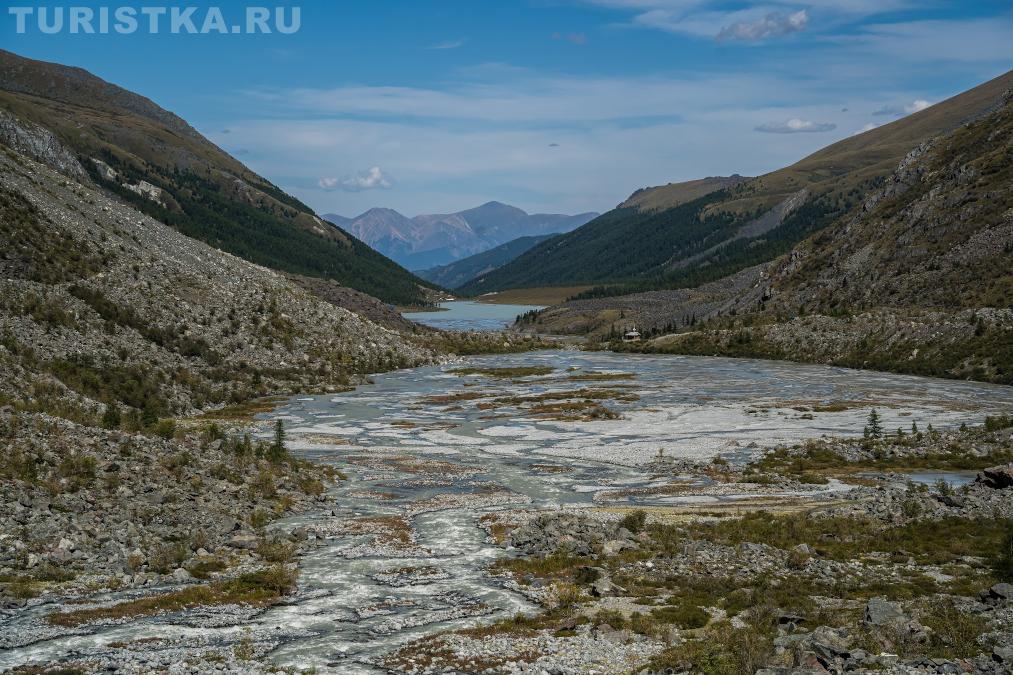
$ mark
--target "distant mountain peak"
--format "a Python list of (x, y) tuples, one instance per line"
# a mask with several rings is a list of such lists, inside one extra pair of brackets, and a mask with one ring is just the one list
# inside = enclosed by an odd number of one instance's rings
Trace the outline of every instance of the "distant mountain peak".
[(521, 237), (536, 237), (570, 231), (596, 217), (598, 213), (586, 213), (573, 216), (558, 214), (529, 214), (521, 208), (493, 200), (476, 207), (449, 214), (422, 214), (409, 218), (391, 208), (375, 207), (354, 218), (347, 219), (335, 214), (324, 214), (325, 219), (340, 226), (365, 243), (410, 269), (423, 269), (447, 264), (491, 249)]

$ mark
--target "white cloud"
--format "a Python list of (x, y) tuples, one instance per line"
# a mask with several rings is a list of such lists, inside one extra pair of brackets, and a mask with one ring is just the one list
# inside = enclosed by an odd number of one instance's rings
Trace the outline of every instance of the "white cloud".
[(837, 125), (833, 123), (818, 123), (797, 118), (793, 118), (783, 122), (771, 123), (767, 123), (756, 126), (754, 130), (759, 132), (768, 133), (789, 134), (811, 132), (828, 132), (836, 129)]
[[(446, 78), (431, 86), (403, 86), (404, 80), (392, 79), (377, 87), (346, 84), (329, 88), (279, 89), (240, 93), (234, 119), (216, 121), (209, 134), (223, 146), (250, 148), (249, 165), (322, 212), (357, 213), (379, 204), (408, 213), (453, 211), (496, 198), (534, 212), (573, 212), (610, 209), (636, 187), (721, 174), (758, 175), (791, 163), (856, 130), (866, 120), (861, 115), (890, 103), (913, 107), (917, 100), (937, 101), (1006, 71), (1013, 60), (1013, 41), (999, 39), (1002, 30), (968, 22), (934, 22), (888, 28), (860, 26), (831, 36), (826, 30), (826, 1), (805, 2), (816, 48), (790, 58), (780, 51), (753, 50), (748, 64), (663, 63), (654, 71), (636, 76), (547, 74), (505, 63), (481, 63), (448, 71)], [(665, 8), (679, 18), (688, 10), (693, 31), (710, 41), (729, 21), (728, 13), (708, 11), (714, 4), (613, 0), (611, 4), (638, 13)], [(395, 175), (398, 189), (348, 190), (335, 167), (366, 167), (378, 165), (389, 184)], [(735, 14), (732, 21), (756, 21), (772, 11), (794, 12), (802, 5), (775, 4)], [(1012, 28), (1009, 18), (993, 17), (998, 27)], [(339, 176), (321, 185), (319, 176)], [(233, 134), (219, 134), (226, 125)]]
[(438, 43), (428, 47), (432, 50), (449, 50), (458, 48), (464, 45), (466, 41), (465, 39), (459, 39), (455, 40), (451, 40)]
[(374, 166), (353, 176), (348, 176), (340, 179), (331, 177), (321, 178), (317, 183), (318, 187), (326, 191), (331, 191), (339, 189), (348, 192), (357, 192), (375, 189), (386, 189), (392, 186), (391, 180), (383, 172), (379, 166)]
[(951, 66), (959, 63), (1005, 62), (1007, 71), (1013, 56), (1013, 15), (1008, 14), (984, 18), (961, 20), (930, 20), (866, 25), (859, 34), (834, 38), (841, 44), (850, 44), (868, 57), (912, 62), (922, 66), (943, 63)]
[(722, 0), (577, 0), (585, 3), (631, 13), (627, 25), (704, 38), (720, 37), (723, 41), (756, 41), (803, 30), (808, 26), (811, 11), (818, 15), (823, 29), (861, 20), (873, 16), (919, 6), (919, 0), (807, 0), (803, 2), (795, 0), (754, 0), (732, 4)]
[(880, 126), (880, 125), (876, 123), (871, 122), (864, 125), (859, 129), (852, 133), (853, 136), (861, 134), (876, 128)]
[(755, 21), (739, 21), (726, 26), (717, 35), (718, 40), (758, 41), (781, 36), (804, 30), (808, 24), (809, 18), (805, 9), (789, 14), (785, 14), (778, 12), (772, 12)]
[(280, 114), (355, 115), (406, 118), (479, 121), (486, 124), (550, 122), (572, 124), (640, 119), (648, 116), (675, 118), (706, 107), (734, 105), (745, 107), (769, 100), (788, 102), (799, 99), (790, 89), (771, 79), (743, 74), (707, 77), (547, 77), (520, 71), (510, 73), (497, 82), (487, 77), (479, 81), (460, 82), (442, 89), (394, 86), (345, 86), (327, 89), (263, 90), (246, 94), (257, 98), (260, 109), (276, 108)]
[(873, 115), (880, 116), (896, 116), (898, 117), (924, 110), (932, 105), (929, 101), (922, 99), (918, 99), (906, 104), (893, 104), (882, 107), (873, 112)]

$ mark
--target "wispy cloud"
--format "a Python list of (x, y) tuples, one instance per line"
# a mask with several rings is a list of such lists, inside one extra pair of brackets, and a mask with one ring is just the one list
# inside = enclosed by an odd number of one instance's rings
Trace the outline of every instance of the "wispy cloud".
[(357, 192), (375, 189), (386, 189), (391, 187), (392, 183), (379, 166), (374, 166), (369, 169), (352, 176), (341, 178), (326, 177), (319, 180), (317, 184), (322, 189), (327, 191), (340, 190), (348, 192)]
[(917, 99), (907, 104), (893, 104), (884, 106), (874, 111), (872, 115), (881, 116), (894, 116), (898, 117), (924, 110), (932, 105), (929, 101), (922, 99)]
[(776, 78), (731, 75), (707, 77), (549, 77), (523, 71), (511, 71), (498, 80), (464, 81), (438, 88), (389, 86), (344, 86), (326, 89), (279, 89), (244, 92), (257, 100), (262, 109), (274, 108), (280, 114), (353, 115), (446, 120), (469, 120), (486, 123), (549, 123), (570, 125), (595, 122), (622, 122), (630, 124), (653, 118), (677, 119), (700, 107), (753, 106), (794, 96), (789, 87), (774, 83)]
[(789, 14), (785, 14), (778, 12), (772, 12), (755, 21), (738, 21), (722, 28), (716, 39), (723, 41), (731, 40), (750, 41), (757, 41), (785, 35), (804, 30), (810, 21), (805, 9)]
[(759, 132), (766, 133), (788, 134), (814, 132), (828, 132), (836, 129), (837, 125), (833, 123), (818, 123), (811, 121), (797, 118), (793, 118), (783, 122), (767, 123), (756, 126), (754, 130)]
[(585, 3), (630, 13), (627, 25), (704, 38), (718, 38), (724, 43), (755, 42), (774, 38), (808, 29), (812, 16), (818, 15), (823, 28), (859, 21), (875, 16), (919, 6), (918, 0), (789, 0), (747, 0), (743, 2), (731, 3), (721, 0), (577, 0)]
[(859, 129), (852, 133), (852, 136), (858, 135), (866, 132), (876, 128), (879, 126), (877, 123), (871, 122), (864, 125)]
[[(993, 16), (994, 26), (965, 21), (917, 22), (890, 26), (861, 24), (836, 33), (825, 28), (829, 2), (811, 0), (792, 6), (785, 0), (728, 13), (726, 3), (652, 0), (612, 0), (610, 5), (633, 17), (652, 11), (669, 11), (680, 32), (690, 30), (711, 43), (724, 26), (761, 20), (773, 11), (787, 16), (806, 7), (808, 25), (792, 54), (755, 48), (748, 63), (663, 63), (654, 71), (595, 73), (593, 67), (569, 73), (507, 63), (480, 63), (452, 68), (444, 79), (421, 86), (394, 78), (376, 87), (354, 84), (312, 88), (279, 88), (240, 92), (238, 118), (216, 122), (212, 134), (223, 145), (253, 149), (251, 164), (321, 211), (359, 211), (380, 204), (404, 211), (449, 211), (491, 199), (508, 200), (535, 212), (602, 210), (622, 201), (634, 187), (736, 172), (754, 176), (787, 165), (868, 123), (891, 119), (869, 114), (892, 105), (905, 112), (919, 101), (936, 101), (1008, 68), (1013, 48), (1002, 28), (1011, 28), (1010, 16)], [(335, 167), (381, 167), (379, 180), (360, 174), (344, 177)], [(891, 0), (872, 0), (863, 8), (859, 0), (841, 0), (857, 12), (891, 5)], [(811, 39), (819, 40), (819, 49), (806, 49)], [(949, 51), (959, 54), (954, 61), (945, 61)], [(232, 135), (218, 135), (226, 124)]]
[(551, 35), (553, 40), (564, 40), (572, 44), (580, 46), (587, 44), (588, 40), (586, 34), (582, 32), (563, 34), (565, 33), (556, 32)]
[(464, 45), (467, 40), (463, 38), (460, 39), (444, 41), (430, 46), (429, 49), (434, 50), (447, 50), (456, 49)]

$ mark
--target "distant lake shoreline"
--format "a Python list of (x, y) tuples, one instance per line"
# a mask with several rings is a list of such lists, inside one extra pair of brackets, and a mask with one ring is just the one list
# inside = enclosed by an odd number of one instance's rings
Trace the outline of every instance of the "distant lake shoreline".
[(489, 332), (502, 330), (512, 325), (518, 316), (527, 312), (544, 308), (539, 305), (521, 305), (485, 303), (467, 300), (469, 301), (452, 301), (441, 303), (439, 309), (434, 311), (419, 311), (405, 312), (401, 315), (410, 320), (438, 329), (456, 331), (476, 331)]

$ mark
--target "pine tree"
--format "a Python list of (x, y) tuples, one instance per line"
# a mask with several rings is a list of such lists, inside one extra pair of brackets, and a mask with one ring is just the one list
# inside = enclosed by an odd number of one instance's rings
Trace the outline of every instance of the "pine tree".
[(285, 435), (284, 424), (282, 420), (278, 419), (275, 424), (274, 434), (274, 438), (268, 453), (268, 459), (274, 463), (280, 463), (287, 457), (287, 450), (285, 446)]
[(920, 433), (919, 432), (916, 421), (912, 421), (911, 431), (912, 435), (917, 435)]
[(866, 437), (875, 438), (882, 438), (883, 432), (880, 415), (874, 408), (868, 416), (868, 422), (865, 431)]

